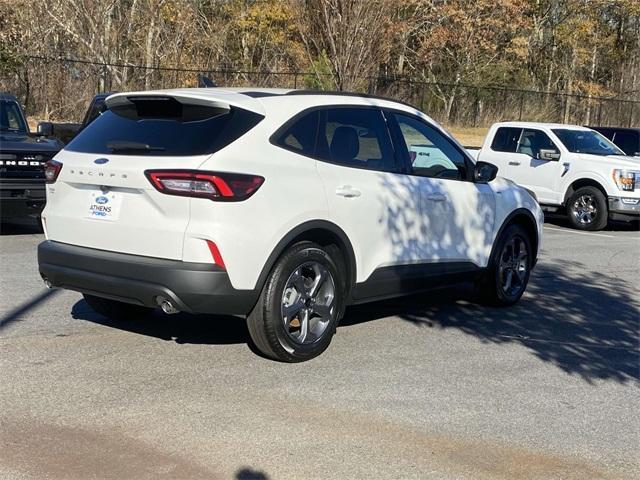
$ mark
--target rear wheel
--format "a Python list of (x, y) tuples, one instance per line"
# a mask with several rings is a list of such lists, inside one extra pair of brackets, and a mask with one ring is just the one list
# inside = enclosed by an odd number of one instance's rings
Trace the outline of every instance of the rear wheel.
[(279, 259), (269, 276), (256, 305), (247, 319), (249, 333), (256, 347), (265, 355), (274, 359), (286, 362), (299, 362), (308, 360), (321, 354), (328, 346), (336, 329), (343, 302), (343, 283), (337, 260), (333, 256), (332, 250), (321, 247), (311, 242), (302, 242), (293, 246)]
[(606, 198), (600, 190), (595, 187), (587, 186), (577, 189), (567, 202), (567, 210), (569, 221), (574, 228), (589, 231), (600, 230), (606, 227), (608, 218), (608, 211)]
[(507, 227), (502, 233), (498, 240), (488, 267), (486, 275), (482, 278), (479, 286), (482, 301), (497, 306), (507, 306), (515, 304), (522, 296), (528, 283), (533, 256), (531, 245), (531, 240), (525, 229), (518, 225), (514, 224)]
[(90, 307), (96, 312), (109, 319), (122, 321), (127, 320), (134, 320), (141, 319), (149, 315), (153, 310), (152, 308), (126, 303), (108, 299), (87, 294), (83, 294), (85, 300)]

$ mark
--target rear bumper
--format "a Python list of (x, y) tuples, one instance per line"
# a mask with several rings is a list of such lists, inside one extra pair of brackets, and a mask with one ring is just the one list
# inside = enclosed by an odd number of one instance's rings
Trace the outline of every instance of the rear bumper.
[(38, 258), (40, 274), (54, 286), (124, 302), (152, 307), (158, 307), (158, 297), (170, 299), (179, 310), (191, 313), (229, 314), (247, 315), (258, 300), (259, 291), (233, 289), (226, 271), (213, 264), (193, 263), (118, 253), (70, 245), (52, 241), (44, 241), (38, 247)]

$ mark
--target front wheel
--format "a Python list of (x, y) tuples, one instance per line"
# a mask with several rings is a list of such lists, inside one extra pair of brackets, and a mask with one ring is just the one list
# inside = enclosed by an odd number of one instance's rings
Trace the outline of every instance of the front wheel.
[(533, 261), (533, 254), (529, 234), (519, 225), (514, 224), (507, 227), (498, 239), (487, 269), (486, 273), (480, 281), (480, 295), (483, 302), (498, 306), (507, 306), (515, 304), (522, 296), (527, 286)]
[(606, 227), (608, 218), (607, 200), (601, 191), (595, 187), (588, 186), (580, 188), (574, 192), (567, 202), (567, 210), (569, 221), (573, 227), (577, 229), (591, 231), (600, 230)]
[(248, 329), (255, 346), (267, 357), (286, 362), (299, 362), (308, 360), (321, 354), (329, 345), (338, 323), (343, 301), (343, 283), (337, 260), (333, 256), (331, 249), (326, 249), (311, 242), (301, 242), (291, 247), (277, 262), (267, 280), (256, 305), (247, 318)]

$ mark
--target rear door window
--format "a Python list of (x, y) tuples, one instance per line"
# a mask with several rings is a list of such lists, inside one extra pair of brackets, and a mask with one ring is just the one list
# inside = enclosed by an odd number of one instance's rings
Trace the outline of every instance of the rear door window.
[(494, 151), (503, 152), (515, 153), (522, 130), (521, 128), (503, 127), (497, 128), (497, 130), (491, 145), (491, 149)]
[(64, 149), (72, 151), (101, 154), (127, 154), (161, 156), (181, 156), (200, 155), (214, 153), (237, 139), (256, 125), (263, 117), (252, 112), (236, 108), (229, 110), (200, 105), (183, 104), (171, 97), (154, 97), (150, 99), (142, 97), (133, 100), (131, 105), (113, 107), (100, 115), (76, 136)]
[(347, 107), (343, 108), (331, 108), (321, 111), (316, 151), (316, 157), (322, 160), (345, 166), (391, 172), (396, 170), (394, 154), (386, 124), (381, 110), (373, 108), (362, 108)]

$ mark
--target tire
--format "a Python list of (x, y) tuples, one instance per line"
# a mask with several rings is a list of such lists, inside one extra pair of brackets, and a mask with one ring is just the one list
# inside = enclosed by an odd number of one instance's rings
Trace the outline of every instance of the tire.
[(257, 349), (266, 356), (275, 360), (292, 363), (309, 360), (319, 355), (328, 347), (335, 332), (343, 308), (344, 296), (344, 276), (339, 266), (340, 264), (334, 249), (321, 247), (314, 243), (306, 241), (295, 244), (286, 251), (275, 264), (263, 288), (257, 303), (247, 319), (249, 333)]
[[(495, 306), (509, 306), (518, 302), (526, 289), (529, 280), (533, 258), (532, 243), (526, 230), (518, 224), (512, 224), (505, 228), (496, 242), (486, 273), (480, 280), (479, 286), (480, 302)], [(512, 276), (509, 281), (507, 275)]]
[(607, 226), (608, 216), (608, 210), (607, 201), (604, 195), (597, 187), (587, 186), (577, 189), (571, 196), (567, 202), (567, 213), (569, 221), (573, 228), (589, 231), (601, 230)]
[(149, 315), (153, 310), (152, 308), (126, 303), (108, 299), (87, 294), (83, 294), (85, 300), (90, 307), (97, 313), (109, 319), (117, 321), (134, 320), (141, 319)]

